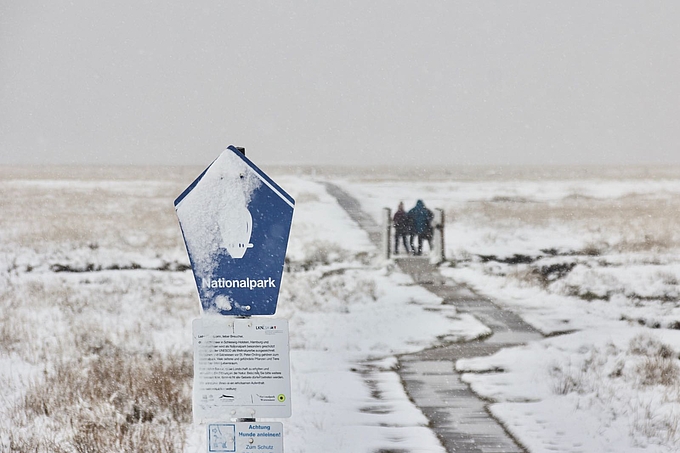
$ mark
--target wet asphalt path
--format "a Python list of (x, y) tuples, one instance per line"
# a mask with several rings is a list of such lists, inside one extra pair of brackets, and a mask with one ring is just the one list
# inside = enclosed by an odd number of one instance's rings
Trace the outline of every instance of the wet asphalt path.
[[(399, 356), (400, 367), (399, 372), (407, 393), (428, 419), (432, 428), (448, 452), (467, 453), (518, 453), (527, 451), (512, 438), (498, 421), (492, 417), (486, 407), (490, 403), (479, 398), (460, 380), (460, 376), (455, 370), (455, 362), (461, 358), (490, 355), (505, 347), (511, 347), (542, 338), (540, 334), (514, 314), (499, 308), (491, 301), (441, 276), (436, 267), (430, 264), (426, 258), (416, 257), (397, 257), (395, 261), (402, 271), (412, 276), (415, 282), (442, 298), (444, 304), (454, 305), (459, 312), (472, 314), (493, 330), (493, 334), (485, 339), (462, 343), (455, 343), (411, 354)], [(367, 214), (362, 212), (359, 202), (335, 184), (325, 183), (327, 190), (359, 225), (369, 233), (370, 240), (379, 247), (381, 246), (381, 227)]]

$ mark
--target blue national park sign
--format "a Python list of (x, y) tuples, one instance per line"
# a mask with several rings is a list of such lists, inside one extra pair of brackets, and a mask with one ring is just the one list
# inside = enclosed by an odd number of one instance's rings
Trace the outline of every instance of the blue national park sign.
[(295, 203), (294, 199), (234, 147), (230, 146), (176, 199), (174, 203), (196, 282), (203, 312), (237, 316), (268, 315), (275, 313)]

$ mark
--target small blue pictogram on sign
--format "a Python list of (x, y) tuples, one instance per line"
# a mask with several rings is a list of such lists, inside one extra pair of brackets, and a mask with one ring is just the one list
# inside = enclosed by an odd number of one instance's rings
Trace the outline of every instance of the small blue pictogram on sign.
[(218, 423), (208, 425), (208, 453), (229, 453), (236, 452), (236, 424), (216, 424)]
[(174, 202), (196, 282), (203, 311), (234, 316), (269, 315), (275, 313), (295, 203), (294, 199), (233, 146), (229, 146)]

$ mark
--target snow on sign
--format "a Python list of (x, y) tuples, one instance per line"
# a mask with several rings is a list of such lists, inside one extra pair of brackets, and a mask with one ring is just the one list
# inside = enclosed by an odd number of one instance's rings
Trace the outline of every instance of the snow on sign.
[(294, 208), (294, 199), (234, 147), (230, 145), (174, 202), (196, 282), (203, 312), (237, 316), (270, 315), (275, 313)]

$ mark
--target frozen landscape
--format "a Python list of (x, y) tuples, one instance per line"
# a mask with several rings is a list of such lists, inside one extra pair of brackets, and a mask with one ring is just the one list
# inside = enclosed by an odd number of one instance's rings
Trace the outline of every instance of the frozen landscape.
[[(363, 210), (379, 220), (382, 208), (404, 201), (408, 209), (419, 199), (446, 212), (446, 261), (439, 270), (447, 278), (493, 300), (540, 331), (545, 339), (486, 357), (458, 360), (456, 368), (479, 396), (489, 401), (489, 410), (529, 452), (672, 452), (680, 449), (680, 292), (680, 232), (680, 168), (480, 168), (449, 169), (306, 169), (262, 168), (297, 201), (277, 315), (290, 321), (293, 417), (284, 420), (285, 452), (445, 452), (425, 417), (406, 395), (396, 370), (400, 354), (490, 335), (486, 326), (418, 286), (391, 261), (383, 259), (359, 227), (326, 191), (323, 181), (332, 181), (360, 200)], [(190, 321), (200, 315), (198, 298), (172, 202), (202, 168), (4, 168), (0, 169), (0, 314), (0, 450), (24, 452), (205, 451), (205, 430), (191, 421), (192, 354)]]

